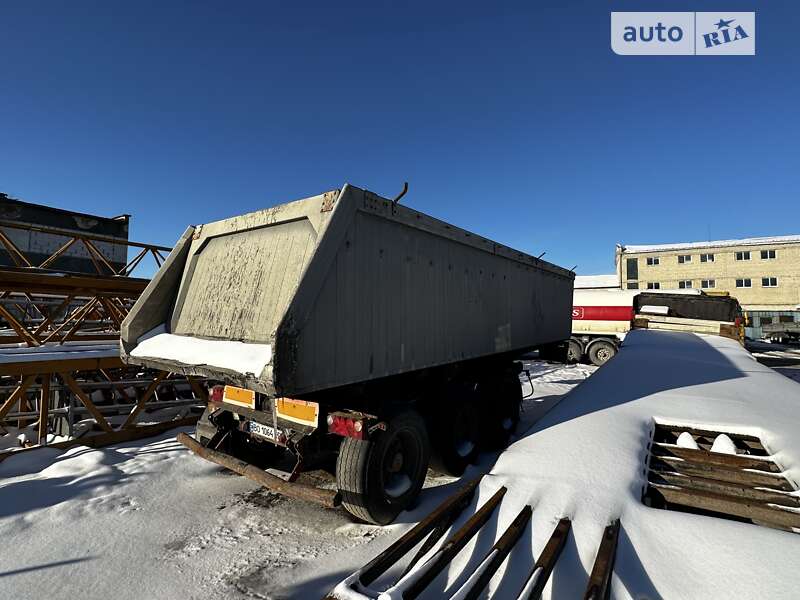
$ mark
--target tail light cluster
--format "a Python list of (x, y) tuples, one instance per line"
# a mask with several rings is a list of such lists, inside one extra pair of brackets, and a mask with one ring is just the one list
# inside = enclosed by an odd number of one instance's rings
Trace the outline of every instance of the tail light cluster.
[(346, 437), (351, 437), (357, 439), (364, 439), (365, 435), (365, 425), (363, 420), (359, 418), (355, 418), (340, 414), (331, 414), (327, 415), (328, 432)]
[(214, 385), (209, 391), (209, 400), (213, 402), (217, 402), (218, 403), (223, 401), (224, 387), (223, 385)]

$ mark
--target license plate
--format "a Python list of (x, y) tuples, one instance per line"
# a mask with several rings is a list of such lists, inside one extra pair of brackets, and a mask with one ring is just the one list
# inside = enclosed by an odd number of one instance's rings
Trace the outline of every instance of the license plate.
[(255, 409), (255, 392), (247, 389), (226, 385), (223, 392), (223, 402), (245, 407), (251, 409)]
[(274, 428), (270, 426), (252, 421), (247, 423), (247, 429), (249, 433), (274, 441), (278, 439)]

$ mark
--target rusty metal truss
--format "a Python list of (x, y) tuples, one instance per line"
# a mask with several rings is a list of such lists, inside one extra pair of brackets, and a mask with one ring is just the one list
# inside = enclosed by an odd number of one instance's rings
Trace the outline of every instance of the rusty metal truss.
[[(146, 256), (151, 256), (156, 266), (163, 264), (168, 247), (139, 243), (112, 237), (78, 233), (56, 228), (0, 221), (0, 249), (8, 253), (16, 267), (0, 267), (0, 326), (3, 330), (0, 336), (0, 344), (24, 344), (33, 348), (50, 343), (62, 344), (73, 341), (102, 340), (117, 340), (121, 324), (131, 307), (148, 283), (148, 279), (133, 276), (135, 270), (141, 266)], [(45, 233), (63, 240), (62, 244), (42, 261), (35, 262), (30, 254), (19, 248), (3, 230), (19, 229)], [(76, 273), (58, 269), (59, 258), (76, 245), (84, 247), (96, 270), (96, 274)], [(122, 268), (115, 268), (112, 259), (105, 255), (102, 248), (112, 248), (122, 246), (133, 256)]]
[[(160, 267), (171, 248), (99, 235), (78, 233), (57, 228), (0, 221), (0, 253), (6, 252), (15, 266), (0, 266), (0, 435), (15, 424), (20, 429), (35, 424), (39, 444), (45, 444), (50, 433), (71, 440), (94, 431), (108, 439), (130, 439), (146, 429), (137, 424), (145, 411), (166, 408), (183, 415), (181, 422), (196, 420), (198, 411), (208, 400), (204, 383), (196, 379), (124, 364), (119, 355), (119, 333), (122, 322), (150, 280), (134, 276), (149, 255), (156, 267)], [(14, 243), (10, 231), (15, 229), (48, 234), (61, 245), (47, 257), (37, 259)], [(85, 249), (97, 273), (80, 273), (59, 269), (67, 252), (78, 247)], [(119, 246), (123, 246), (130, 259), (121, 264)], [(33, 440), (25, 439), (23, 445), (33, 444)], [(82, 421), (80, 431), (74, 426)], [(116, 265), (109, 252), (117, 257)]]

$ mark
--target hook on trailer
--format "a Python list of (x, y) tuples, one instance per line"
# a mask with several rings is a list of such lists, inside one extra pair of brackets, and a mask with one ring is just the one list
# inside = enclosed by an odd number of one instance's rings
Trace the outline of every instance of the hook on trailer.
[(397, 205), (402, 197), (407, 193), (409, 186), (408, 182), (404, 182), (403, 190), (392, 200), (392, 204)]

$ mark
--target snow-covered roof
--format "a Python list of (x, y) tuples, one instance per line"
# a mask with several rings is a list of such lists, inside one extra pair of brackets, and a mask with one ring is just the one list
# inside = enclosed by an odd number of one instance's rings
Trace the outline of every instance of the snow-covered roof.
[(620, 282), (617, 274), (602, 274), (598, 275), (575, 275), (574, 288), (579, 289), (606, 288), (620, 288)]
[(751, 238), (681, 243), (662, 244), (652, 245), (621, 245), (622, 251), (631, 253), (652, 252), (688, 249), (715, 248), (738, 246), (748, 246), (769, 245), (793, 243), (800, 243), (800, 235), (788, 235), (784, 236), (755, 237)]

